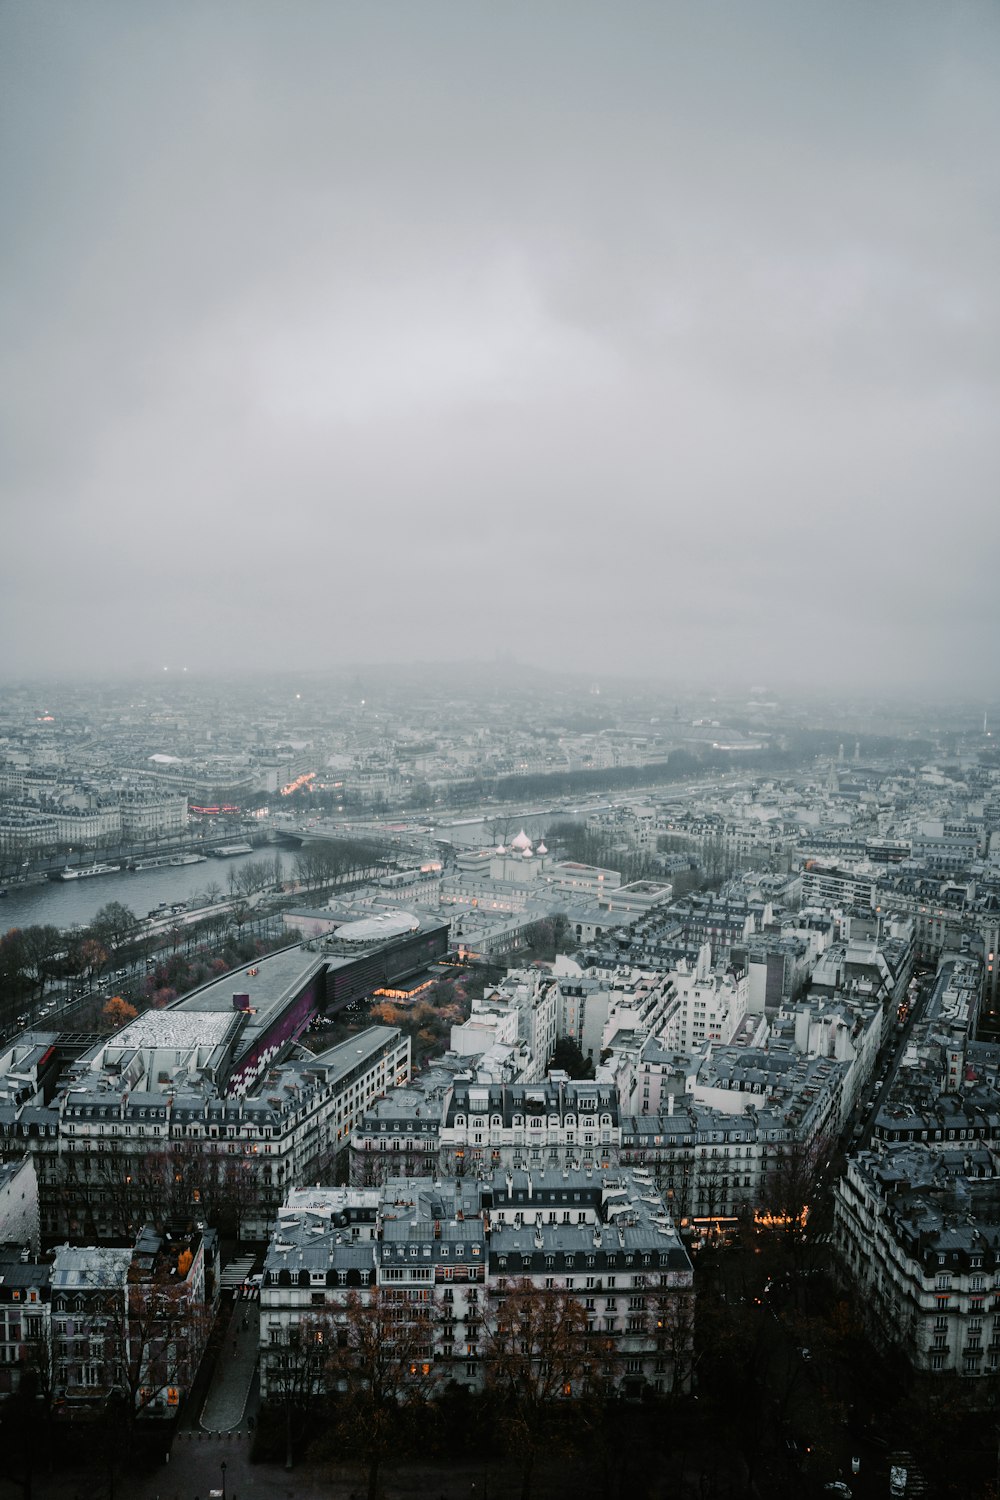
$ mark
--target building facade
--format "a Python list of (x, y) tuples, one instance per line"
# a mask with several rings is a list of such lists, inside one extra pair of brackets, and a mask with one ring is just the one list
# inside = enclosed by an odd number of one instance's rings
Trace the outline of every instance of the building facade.
[(691, 1262), (647, 1175), (567, 1170), (495, 1172), (480, 1179), (390, 1179), (380, 1190), (358, 1189), (296, 1197), (279, 1215), (266, 1257), (260, 1305), (261, 1392), (264, 1399), (279, 1397), (303, 1329), (312, 1327), (313, 1337), (335, 1336), (349, 1318), (348, 1301), (381, 1295), (398, 1301), (426, 1323), (422, 1375), (478, 1389), (487, 1381), (489, 1361), (495, 1359), (498, 1311), (509, 1294), (524, 1287), (540, 1297), (558, 1296), (579, 1305), (582, 1338), (595, 1338), (607, 1352), (607, 1379), (628, 1395), (689, 1389), (693, 1341), (694, 1295)]

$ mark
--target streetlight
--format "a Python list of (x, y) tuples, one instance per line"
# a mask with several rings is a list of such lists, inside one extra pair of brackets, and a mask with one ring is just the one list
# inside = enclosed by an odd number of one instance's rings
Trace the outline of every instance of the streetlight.
[(226, 1500), (226, 1475), (227, 1465), (224, 1459), (221, 1462), (222, 1490), (222, 1500)]

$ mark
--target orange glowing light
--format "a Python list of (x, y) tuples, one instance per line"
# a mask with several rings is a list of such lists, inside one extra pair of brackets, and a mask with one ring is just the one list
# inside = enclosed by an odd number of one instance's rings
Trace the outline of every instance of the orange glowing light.
[(280, 790), (281, 797), (287, 797), (302, 787), (307, 786), (315, 780), (317, 775), (316, 771), (310, 771), (299, 776), (293, 781)]

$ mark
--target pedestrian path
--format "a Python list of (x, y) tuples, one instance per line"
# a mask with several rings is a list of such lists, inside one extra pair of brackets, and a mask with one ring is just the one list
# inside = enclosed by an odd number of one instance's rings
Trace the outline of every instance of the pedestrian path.
[(220, 1286), (223, 1291), (234, 1291), (240, 1288), (252, 1272), (255, 1262), (255, 1256), (248, 1255), (233, 1259), (226, 1265), (221, 1274), (220, 1281)]
[(203, 1406), (200, 1425), (206, 1432), (228, 1432), (239, 1427), (243, 1419), (254, 1378), (258, 1354), (259, 1302), (235, 1299), (208, 1393)]

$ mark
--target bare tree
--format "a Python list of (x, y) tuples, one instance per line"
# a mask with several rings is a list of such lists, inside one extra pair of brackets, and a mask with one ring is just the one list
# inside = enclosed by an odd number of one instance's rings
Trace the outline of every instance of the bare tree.
[(49, 925), (31, 926), (21, 930), (21, 936), (25, 965), (32, 973), (40, 995), (44, 993), (45, 984), (52, 971), (52, 966), (56, 957), (66, 948), (66, 939), (57, 927)]
[(113, 951), (121, 947), (136, 934), (139, 924), (135, 913), (123, 903), (115, 901), (107, 904), (98, 911), (90, 924), (90, 933), (99, 943), (109, 951)]
[(121, 1387), (125, 1395), (129, 1440), (137, 1419), (154, 1405), (178, 1402), (181, 1392), (189, 1390), (207, 1339), (209, 1325), (208, 1310), (185, 1279), (191, 1260), (191, 1249), (184, 1249), (145, 1265), (137, 1254), (129, 1267), (124, 1303), (120, 1315), (112, 1322), (110, 1355), (118, 1364)]
[(418, 1407), (429, 1398), (438, 1379), (433, 1349), (437, 1308), (429, 1292), (374, 1288), (365, 1293), (350, 1292), (339, 1327), (335, 1371), (343, 1393), (336, 1405), (339, 1432), (349, 1440), (367, 1466), (367, 1500), (376, 1500), (381, 1466), (397, 1445), (401, 1412)]
[(510, 1444), (521, 1456), (521, 1500), (529, 1500), (536, 1461), (551, 1433), (554, 1409), (560, 1400), (603, 1388), (607, 1371), (607, 1352), (588, 1337), (588, 1318), (580, 1303), (564, 1292), (538, 1289), (528, 1278), (503, 1285), (491, 1297), (490, 1315), (484, 1326), (487, 1385), (499, 1399)]
[(650, 1337), (656, 1342), (656, 1373), (664, 1393), (671, 1396), (685, 1394), (691, 1390), (695, 1360), (695, 1295), (693, 1285), (671, 1284), (668, 1272), (656, 1281), (649, 1279), (646, 1294)]
[(794, 1138), (779, 1145), (769, 1162), (762, 1186), (762, 1196), (755, 1218), (759, 1227), (772, 1232), (779, 1252), (789, 1258), (795, 1267), (801, 1267), (803, 1261), (819, 1248), (824, 1229), (828, 1227), (823, 1221), (830, 1208), (830, 1198), (822, 1189), (822, 1167), (828, 1162), (834, 1147), (833, 1138), (824, 1134), (805, 1140)]
[(353, 1186), (371, 1187), (383, 1185), (390, 1174), (391, 1161), (388, 1154), (360, 1148), (351, 1150), (350, 1159), (350, 1180)]
[(242, 1237), (244, 1221), (251, 1210), (259, 1207), (265, 1194), (265, 1187), (258, 1178), (256, 1161), (251, 1157), (217, 1154), (210, 1159), (210, 1172), (204, 1176), (204, 1191), (210, 1216), (214, 1224), (221, 1225), (238, 1240)]
[(334, 1369), (338, 1333), (333, 1316), (317, 1314), (303, 1319), (289, 1327), (285, 1340), (272, 1343), (263, 1354), (268, 1401), (283, 1411), (285, 1431), (285, 1467), (292, 1469), (296, 1445), (314, 1424), (318, 1410), (325, 1404), (335, 1385)]

